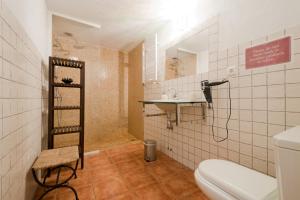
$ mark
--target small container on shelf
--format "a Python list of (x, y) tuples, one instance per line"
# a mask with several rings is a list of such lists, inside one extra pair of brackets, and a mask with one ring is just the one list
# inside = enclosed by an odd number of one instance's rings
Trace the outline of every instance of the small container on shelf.
[(66, 78), (62, 78), (62, 82), (65, 84), (71, 84), (73, 81), (73, 79), (71, 78), (64, 77)]

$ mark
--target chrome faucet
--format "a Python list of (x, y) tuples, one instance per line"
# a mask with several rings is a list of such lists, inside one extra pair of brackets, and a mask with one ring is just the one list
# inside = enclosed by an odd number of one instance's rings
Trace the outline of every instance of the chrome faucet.
[[(170, 88), (167, 90), (169, 98), (175, 99), (177, 97), (177, 93), (176, 89), (172, 87), (173, 88)], [(170, 91), (173, 90), (173, 91), (171, 94)]]

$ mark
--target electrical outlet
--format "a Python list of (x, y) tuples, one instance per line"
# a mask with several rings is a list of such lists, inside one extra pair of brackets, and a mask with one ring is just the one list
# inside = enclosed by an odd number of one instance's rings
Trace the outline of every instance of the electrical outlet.
[(236, 66), (231, 66), (227, 68), (227, 76), (228, 78), (233, 77), (237, 75), (237, 70)]

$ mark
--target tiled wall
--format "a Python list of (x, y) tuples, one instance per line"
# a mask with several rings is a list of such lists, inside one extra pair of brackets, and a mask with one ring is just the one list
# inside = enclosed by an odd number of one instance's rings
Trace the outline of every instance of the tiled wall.
[[(200, 161), (211, 158), (219, 158), (233, 161), (267, 174), (275, 176), (274, 157), (272, 139), (273, 135), (300, 123), (300, 26), (286, 29), (249, 42), (222, 50), (218, 49), (219, 27), (217, 17), (204, 24), (201, 28), (209, 30), (209, 72), (192, 76), (165, 81), (158, 84), (147, 84), (145, 88), (145, 99), (159, 99), (162, 93), (171, 87), (176, 88), (180, 98), (188, 98), (192, 94), (198, 99), (203, 99), (200, 84), (201, 80), (217, 81), (227, 77), (226, 72), (228, 66), (236, 66), (236, 76), (229, 78), (231, 84), (232, 114), (229, 124), (229, 139), (217, 144), (213, 139), (211, 129), (212, 119), (212, 109), (206, 109), (204, 120), (200, 107), (187, 107), (182, 109), (182, 120), (188, 122), (183, 122), (172, 131), (166, 129), (166, 117), (145, 117), (145, 138), (152, 138), (158, 141), (159, 149), (190, 168), (195, 169)], [(271, 66), (249, 70), (245, 70), (245, 48), (283, 37), (288, 35), (292, 37), (292, 62), (284, 64)], [(228, 87), (227, 84), (213, 88), (213, 96), (215, 115), (215, 133), (223, 137), (227, 134), (225, 126), (228, 113)], [(160, 112), (155, 106), (146, 106), (146, 113), (155, 113)], [(159, 71), (163, 71), (163, 61), (160, 61)], [(165, 47), (160, 47), (163, 53)], [(160, 59), (164, 60), (163, 54)]]
[(42, 63), (40, 55), (31, 41), (23, 29), (5, 5), (1, 5), (0, 24), (0, 105), (0, 200), (31, 199), (37, 185), (32, 181), (31, 166), (41, 149), (42, 125), (42, 95), (47, 93), (42, 91), (46, 90), (42, 85)]

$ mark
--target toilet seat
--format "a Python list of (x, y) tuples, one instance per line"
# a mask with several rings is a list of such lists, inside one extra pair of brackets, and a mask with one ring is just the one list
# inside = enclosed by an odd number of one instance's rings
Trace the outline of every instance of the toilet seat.
[(271, 200), (278, 199), (277, 182), (275, 178), (266, 175), (256, 171), (226, 160), (220, 160), (213, 159), (209, 160), (206, 160), (200, 163), (199, 167), (195, 171), (195, 178), (198, 186), (204, 190), (208, 191), (208, 196), (213, 199), (236, 200), (236, 199), (249, 200)]
[(196, 183), (198, 186), (202, 191), (204, 193), (211, 199), (214, 200), (237, 200), (236, 198), (230, 195), (222, 190), (218, 187), (208, 181), (202, 176), (199, 174), (198, 170), (195, 170), (194, 174)]

